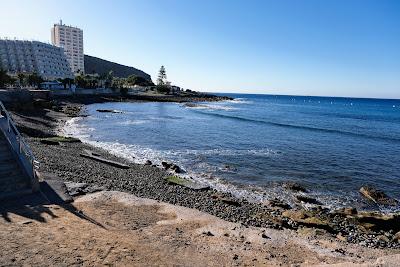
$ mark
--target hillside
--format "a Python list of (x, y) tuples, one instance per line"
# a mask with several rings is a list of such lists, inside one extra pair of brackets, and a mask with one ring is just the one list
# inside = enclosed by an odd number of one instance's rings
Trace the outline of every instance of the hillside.
[(133, 67), (123, 65), (88, 55), (84, 55), (85, 65), (85, 73), (89, 74), (96, 73), (101, 74), (108, 73), (111, 69), (113, 72), (115, 77), (125, 78), (133, 74), (144, 78), (147, 80), (151, 81), (151, 76), (141, 70), (137, 69)]

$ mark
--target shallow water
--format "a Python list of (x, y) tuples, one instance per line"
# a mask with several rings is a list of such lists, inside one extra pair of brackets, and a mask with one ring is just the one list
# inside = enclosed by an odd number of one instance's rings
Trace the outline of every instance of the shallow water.
[[(275, 196), (290, 198), (289, 193), (284, 191), (279, 184), (283, 181), (297, 181), (312, 191), (310, 193), (329, 206), (354, 205), (361, 208), (368, 208), (358, 195), (358, 190), (362, 185), (369, 184), (381, 189), (391, 196), (400, 199), (400, 100), (394, 100), (257, 95), (232, 95), (237, 100), (215, 103), (200, 103), (195, 106), (175, 103), (106, 103), (89, 105), (86, 112), (91, 116), (70, 121), (65, 130), (69, 134), (82, 138), (84, 141), (109, 150), (113, 153), (138, 162), (148, 159), (157, 162), (168, 160), (175, 162), (186, 170), (188, 174), (223, 190), (230, 190), (239, 195), (245, 194), (257, 199), (269, 198)], [(95, 109), (113, 109), (123, 113), (99, 113)]]

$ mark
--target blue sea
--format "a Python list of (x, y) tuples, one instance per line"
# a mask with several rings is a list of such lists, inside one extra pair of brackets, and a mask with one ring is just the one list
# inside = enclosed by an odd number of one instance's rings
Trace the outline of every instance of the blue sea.
[[(310, 190), (308, 195), (315, 197), (325, 205), (331, 207), (338, 207), (352, 205), (362, 209), (386, 209), (382, 207), (375, 207), (363, 200), (357, 192), (362, 185), (371, 185), (400, 200), (400, 100), (365, 99), (325, 97), (230, 94), (224, 94), (236, 98), (232, 101), (193, 104), (167, 103), (107, 103), (88, 105), (86, 113), (90, 116), (71, 120), (64, 129), (68, 134), (81, 138), (86, 142), (105, 149), (116, 155), (124, 157), (134, 162), (143, 162), (148, 159), (158, 164), (162, 161), (174, 162), (186, 170), (186, 175), (224, 191), (256, 201), (262, 201), (277, 197), (293, 204), (293, 194), (282, 187), (282, 183), (288, 181), (298, 182)], [(122, 113), (99, 113), (96, 109), (113, 109)], [(399, 210), (399, 206), (391, 209)]]

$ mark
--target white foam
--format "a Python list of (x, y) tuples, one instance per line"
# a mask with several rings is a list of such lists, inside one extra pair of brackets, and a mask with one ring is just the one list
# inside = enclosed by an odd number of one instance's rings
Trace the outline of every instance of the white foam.
[(237, 104), (251, 104), (254, 102), (252, 101), (251, 101), (245, 98), (236, 98), (232, 100), (227, 100), (223, 102), (225, 102)]
[(194, 109), (209, 110), (224, 110), (226, 111), (234, 110), (238, 109), (233, 107), (221, 105), (209, 104), (196, 104), (194, 105), (182, 105), (186, 108)]
[(143, 124), (147, 122), (146, 120), (127, 120), (122, 122), (116, 123), (119, 125), (136, 125)]

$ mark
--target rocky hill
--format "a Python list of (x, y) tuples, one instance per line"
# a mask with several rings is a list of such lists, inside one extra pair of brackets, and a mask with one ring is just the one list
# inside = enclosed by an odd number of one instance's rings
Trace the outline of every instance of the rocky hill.
[(85, 73), (90, 74), (95, 73), (102, 74), (110, 72), (108, 71), (113, 71), (115, 77), (125, 78), (133, 74), (144, 78), (147, 80), (151, 81), (151, 76), (143, 71), (132, 67), (123, 65), (109, 61), (99, 58), (87, 55), (84, 56), (85, 64)]

